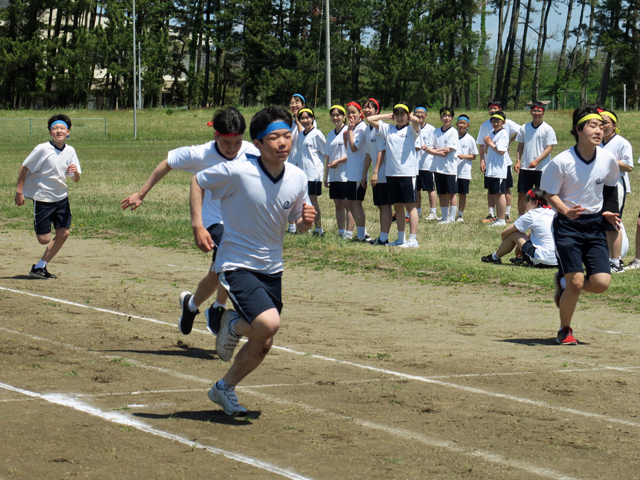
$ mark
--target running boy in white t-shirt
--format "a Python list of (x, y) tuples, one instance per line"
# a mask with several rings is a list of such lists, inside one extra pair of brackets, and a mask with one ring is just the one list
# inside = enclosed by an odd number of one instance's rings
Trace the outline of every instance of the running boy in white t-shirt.
[(542, 171), (550, 161), (553, 147), (557, 142), (555, 131), (550, 125), (543, 121), (546, 106), (540, 102), (533, 102), (530, 111), (532, 121), (521, 126), (516, 138), (518, 145), (516, 153), (516, 163), (513, 169), (519, 174), (518, 183), (518, 209), (519, 215), (523, 215), (525, 211), (524, 206), (527, 192), (535, 187), (539, 188)]
[(477, 146), (474, 138), (468, 132), (470, 121), (469, 116), (465, 114), (458, 115), (456, 125), (460, 146), (460, 150), (457, 155), (458, 160), (457, 171), (458, 207), (458, 213), (457, 222), (464, 222), (463, 216), (466, 205), (466, 197), (469, 192), (472, 170), (472, 162), (478, 154)]
[(227, 290), (235, 310), (229, 309), (223, 315), (221, 328), (216, 340), (216, 350), (221, 360), (229, 363), (241, 337), (246, 335), (247, 341), (237, 354), (231, 367), (223, 377), (211, 387), (208, 397), (229, 415), (245, 414), (248, 410), (239, 404), (234, 387), (261, 364), (273, 343), (273, 338), (279, 329), (282, 304), (281, 280), (283, 271), (282, 246), (286, 227), (289, 221), (295, 222), (299, 231), (309, 231), (315, 216), (315, 210), (308, 202), (306, 175), (297, 167), (286, 162), (291, 146), (292, 115), (281, 107), (268, 107), (258, 112), (251, 120), (250, 132), (253, 143), (260, 153), (258, 157), (250, 155), (243, 160), (222, 163), (197, 174), (192, 178), (190, 200), (191, 218), (196, 244), (202, 251), (210, 251), (214, 244), (202, 223), (201, 206), (205, 190), (210, 191), (213, 198), (220, 199), (225, 225), (225, 233), (216, 258), (215, 269), (219, 274), (220, 282)]
[[(36, 237), (40, 245), (47, 245), (44, 255), (30, 270), (29, 276), (40, 279), (57, 279), (56, 275), (48, 273), (47, 266), (62, 247), (69, 236), (72, 217), (69, 204), (66, 177), (70, 177), (75, 184), (80, 180), (81, 168), (75, 149), (65, 143), (69, 135), (72, 124), (71, 120), (65, 113), (49, 117), (48, 126), (51, 141), (37, 145), (20, 167), (14, 201), (17, 206), (25, 205), (25, 198), (33, 199), (34, 208), (34, 224)], [(51, 240), (51, 229), (52, 223), (55, 229), (55, 237)]]
[[(554, 157), (542, 173), (541, 188), (546, 191), (549, 204), (558, 212), (552, 224), (559, 270), (553, 277), (556, 289), (555, 302), (560, 311), (560, 328), (556, 341), (564, 346), (578, 344), (572, 333), (571, 322), (581, 292), (603, 293), (610, 286), (611, 276), (605, 230), (606, 222), (619, 228), (620, 223), (616, 190), (619, 174), (618, 164), (611, 153), (597, 147), (601, 142), (603, 135), (603, 119), (594, 107), (588, 106), (574, 111), (572, 134), (577, 141), (576, 146)], [(583, 271), (583, 264), (586, 269), (586, 276)]]
[[(136, 210), (143, 202), (146, 196), (154, 186), (172, 170), (181, 170), (196, 173), (215, 165), (244, 158), (245, 154), (257, 154), (258, 152), (252, 144), (243, 140), (246, 123), (241, 113), (234, 106), (217, 111), (209, 125), (214, 128), (214, 140), (205, 144), (179, 148), (169, 151), (167, 158), (158, 164), (138, 193), (130, 195), (120, 202), (122, 210), (129, 208)], [(181, 315), (177, 326), (183, 335), (190, 335), (195, 317), (200, 313), (199, 307), (218, 290), (216, 300), (205, 312), (208, 330), (214, 335), (218, 333), (227, 298), (226, 290), (218, 286), (218, 278), (215, 272), (209, 271), (200, 281), (194, 294), (188, 291), (181, 292), (180, 299)], [(214, 242), (212, 264), (215, 262), (217, 251), (223, 237), (224, 229), (219, 200), (215, 200), (207, 193), (202, 208), (202, 220)]]

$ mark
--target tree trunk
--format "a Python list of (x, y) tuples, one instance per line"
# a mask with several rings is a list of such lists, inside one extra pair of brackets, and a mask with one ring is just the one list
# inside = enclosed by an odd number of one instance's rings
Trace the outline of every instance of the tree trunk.
[[(500, 0), (498, 15), (499, 19), (498, 34), (496, 52), (494, 59), (494, 64), (490, 96), (492, 99), (495, 95), (498, 81), (498, 72), (502, 70), (501, 60), (502, 58), (502, 42), (506, 19), (504, 4), (504, 0)], [(508, 0), (506, 11), (508, 15), (511, 0)]]
[(476, 107), (479, 111), (481, 108), (481, 96), (480, 73), (480, 69), (484, 61), (484, 56), (487, 39), (486, 24), (486, 0), (481, 0), (481, 36), (480, 43), (478, 51), (478, 60), (477, 64), (478, 66), (477, 81), (476, 90), (477, 100)]
[[(586, 0), (581, 0), (581, 8), (580, 17), (576, 34), (576, 41), (567, 69), (570, 75), (572, 74), (576, 64), (577, 60), (578, 50), (578, 46), (580, 42), (581, 34), (582, 30), (581, 29), (584, 16), (585, 8), (586, 4)], [(563, 102), (563, 109), (567, 109), (566, 108), (568, 89), (568, 83), (565, 87)]]
[(522, 40), (520, 56), (520, 61), (517, 85), (516, 88), (514, 102), (514, 110), (517, 110), (519, 106), (521, 90), (524, 77), (524, 73), (526, 66), (526, 53), (527, 37), (530, 18), (531, 8), (531, 4), (532, 0), (528, 0), (525, 19), (523, 37), (522, 35)]
[(574, 0), (569, 0), (568, 7), (568, 12), (563, 35), (563, 40), (560, 53), (559, 55), (558, 66), (554, 88), (554, 95), (557, 111), (559, 108), (559, 98), (558, 93), (560, 86), (564, 81), (566, 74), (564, 70), (564, 64), (566, 53), (566, 49), (570, 32), (570, 24), (572, 16), (573, 4)]
[(508, 40), (508, 55), (507, 66), (503, 83), (501, 99), (503, 104), (503, 109), (507, 107), (509, 96), (509, 91), (511, 76), (513, 69), (515, 45), (519, 21), (520, 0), (514, 0), (514, 4), (512, 14), (512, 18)]
[(536, 55), (533, 86), (533, 90), (532, 101), (539, 101), (539, 86), (540, 70), (546, 42), (548, 16), (550, 12), (552, 4), (552, 0), (544, 0), (541, 12), (541, 16), (540, 25), (538, 33), (539, 34)]
[(586, 46), (585, 59), (583, 70), (583, 74), (581, 92), (580, 96), (581, 106), (583, 107), (587, 104), (588, 98), (588, 94), (587, 90), (590, 65), (590, 52), (592, 41), (595, 12), (596, 0), (590, 0), (590, 21), (587, 40)]

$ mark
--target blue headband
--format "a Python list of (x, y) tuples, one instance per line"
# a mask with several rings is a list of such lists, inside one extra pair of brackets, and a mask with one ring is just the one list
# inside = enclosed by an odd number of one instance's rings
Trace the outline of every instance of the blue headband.
[(470, 118), (465, 115), (460, 115), (457, 120), (459, 121), (459, 120), (463, 119), (467, 121), (467, 123), (470, 123)]
[(287, 123), (283, 121), (277, 121), (270, 124), (261, 132), (256, 136), (256, 140), (259, 140), (276, 130), (285, 129), (290, 131), (291, 127)]
[(414, 109), (414, 112), (418, 110), (424, 110), (426, 114), (427, 112), (427, 108), (425, 107), (419, 106)]
[(293, 97), (299, 97), (301, 99), (304, 104), (306, 104), (306, 101), (304, 96), (300, 94), (296, 93), (291, 96)]
[(69, 127), (66, 122), (65, 122), (61, 120), (57, 120), (53, 122), (49, 128), (50, 131), (52, 127), (58, 124), (62, 124), (63, 125), (68, 129), (69, 129)]

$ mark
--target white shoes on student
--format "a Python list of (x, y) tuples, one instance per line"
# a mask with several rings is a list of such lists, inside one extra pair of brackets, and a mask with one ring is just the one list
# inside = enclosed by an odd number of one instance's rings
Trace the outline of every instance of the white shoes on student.
[(425, 216), (425, 220), (430, 221), (437, 221), (439, 219), (435, 213), (430, 213), (426, 218)]
[(398, 246), (402, 248), (419, 248), (419, 244), (418, 244), (417, 240), (413, 239), (412, 241), (411, 239), (399, 245)]
[(220, 359), (225, 362), (229, 362), (230, 361), (239, 342), (240, 338), (232, 333), (229, 327), (230, 323), (241, 317), (232, 309), (227, 309), (222, 316), (220, 330), (216, 338), (216, 351)]
[(491, 227), (503, 227), (507, 225), (506, 221), (498, 219), (499, 220), (497, 220), (489, 225)]
[(226, 390), (219, 390), (217, 387), (215, 382), (208, 393), (208, 398), (213, 402), (221, 406), (226, 414), (232, 416), (236, 416), (240, 414), (245, 414), (248, 412), (246, 408), (240, 405), (238, 398), (235, 392), (235, 386), (228, 387)]

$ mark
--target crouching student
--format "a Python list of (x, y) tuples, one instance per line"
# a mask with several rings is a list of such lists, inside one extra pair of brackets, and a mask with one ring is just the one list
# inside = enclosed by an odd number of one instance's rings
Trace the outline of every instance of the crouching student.
[[(516, 249), (516, 259), (520, 256), (528, 264), (538, 268), (549, 268), (557, 266), (555, 247), (552, 231), (552, 223), (556, 213), (548, 205), (545, 192), (537, 188), (533, 188), (526, 193), (526, 199), (524, 203), (526, 213), (518, 218), (515, 223), (508, 226), (501, 233), (503, 241), (497, 250), (492, 254), (481, 258), (482, 262), (500, 264), (503, 256)], [(526, 235), (527, 230), (530, 230), (530, 235)], [(513, 259), (513, 263), (519, 263)]]

